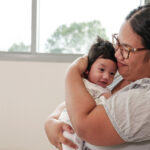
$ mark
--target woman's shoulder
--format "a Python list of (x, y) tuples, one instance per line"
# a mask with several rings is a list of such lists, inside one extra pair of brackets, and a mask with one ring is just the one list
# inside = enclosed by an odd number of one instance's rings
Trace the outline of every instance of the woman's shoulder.
[(150, 78), (143, 78), (138, 80), (137, 80), (133, 82), (123, 89), (122, 91), (135, 90), (143, 90), (141, 89), (146, 90), (150, 90)]
[(104, 107), (105, 109), (107, 114), (111, 121), (114, 127), (120, 136), (127, 142), (138, 142), (148, 140), (150, 140), (150, 112), (150, 97), (149, 99), (150, 91), (150, 78), (143, 78), (131, 83), (113, 95), (111, 96), (110, 100), (106, 101), (105, 100)]

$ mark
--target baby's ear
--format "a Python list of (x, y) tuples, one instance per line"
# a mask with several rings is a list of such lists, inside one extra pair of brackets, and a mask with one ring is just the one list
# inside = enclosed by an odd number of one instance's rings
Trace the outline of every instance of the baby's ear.
[(87, 79), (88, 77), (89, 70), (88, 72), (88, 70), (84, 72), (82, 77)]
[(86, 72), (85, 70), (85, 74), (88, 75), (89, 71), (87, 70)]

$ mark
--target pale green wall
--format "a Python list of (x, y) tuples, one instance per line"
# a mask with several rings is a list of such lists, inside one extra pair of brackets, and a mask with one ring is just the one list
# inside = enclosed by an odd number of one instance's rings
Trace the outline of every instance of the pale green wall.
[(146, 4), (150, 3), (150, 0), (145, 0), (145, 4)]

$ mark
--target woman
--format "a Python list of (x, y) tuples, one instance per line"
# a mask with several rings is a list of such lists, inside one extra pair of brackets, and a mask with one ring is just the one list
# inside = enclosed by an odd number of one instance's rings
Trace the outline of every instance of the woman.
[[(85, 145), (83, 149), (88, 150), (92, 150), (96, 149), (100, 150), (119, 149), (123, 150), (142, 149), (146, 150), (150, 149), (150, 111), (150, 101), (149, 97), (150, 93), (150, 5), (146, 5), (138, 8), (130, 13), (121, 27), (118, 36), (117, 34), (113, 35), (113, 40), (116, 51), (115, 55), (118, 62), (118, 71), (124, 78), (112, 89), (113, 96), (108, 100), (103, 102), (103, 105), (96, 106), (95, 102), (86, 90), (81, 77), (82, 73), (86, 70), (87, 64), (87, 57), (80, 58), (73, 63), (68, 70), (66, 76), (66, 106), (75, 132), (84, 140), (92, 144), (97, 145), (97, 147), (91, 147), (91, 145)], [(64, 129), (70, 132), (74, 131), (67, 125), (57, 120), (62, 109), (65, 105), (61, 105), (49, 118), (45, 125), (46, 132), (51, 143), (61, 150), (61, 142), (75, 148), (77, 147), (70, 141), (65, 138), (62, 133)]]

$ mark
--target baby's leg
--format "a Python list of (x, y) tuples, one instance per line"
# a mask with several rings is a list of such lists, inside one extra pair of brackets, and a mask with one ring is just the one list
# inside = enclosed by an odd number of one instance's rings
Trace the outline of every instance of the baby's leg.
[[(83, 141), (74, 133), (75, 134), (71, 134), (66, 131), (65, 132), (64, 130), (63, 135), (70, 140), (79, 147), (78, 148), (77, 150), (82, 150), (83, 145)], [(62, 144), (62, 149), (65, 150), (74, 150), (74, 148), (72, 148), (64, 144)]]

